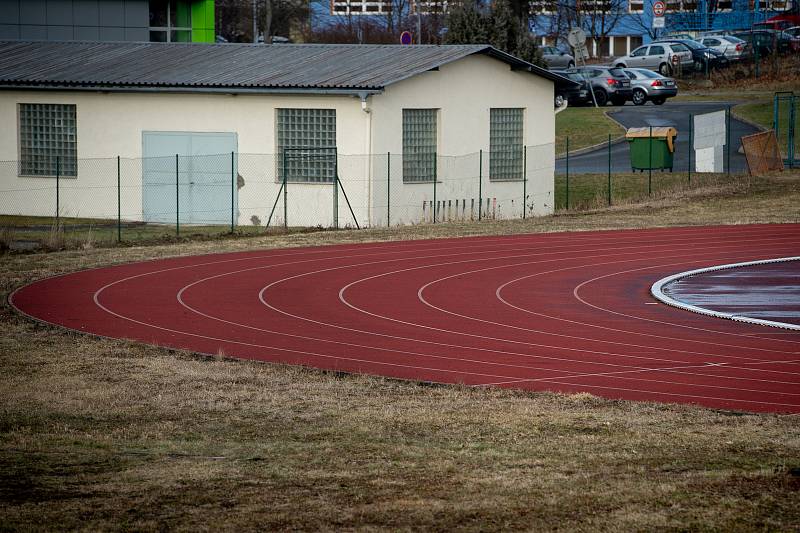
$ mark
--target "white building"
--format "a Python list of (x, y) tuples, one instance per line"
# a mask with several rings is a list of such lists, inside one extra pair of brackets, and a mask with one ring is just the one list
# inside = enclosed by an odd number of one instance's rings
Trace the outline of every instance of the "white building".
[[(0, 214), (54, 215), (57, 180), (59, 215), (114, 219), (119, 211), (125, 220), (192, 223), (283, 224), (331, 226), (336, 215), (340, 225), (353, 224), (353, 214), (361, 227), (431, 221), (431, 205), (436, 205), (437, 221), (476, 217), (479, 203), (483, 216), (511, 218), (525, 215), (543, 215), (553, 211), (554, 129), (554, 84), (572, 82), (485, 45), (437, 46), (335, 45), (218, 45), (63, 42), (0, 42), (0, 173)], [(337, 174), (342, 187), (332, 187)]]

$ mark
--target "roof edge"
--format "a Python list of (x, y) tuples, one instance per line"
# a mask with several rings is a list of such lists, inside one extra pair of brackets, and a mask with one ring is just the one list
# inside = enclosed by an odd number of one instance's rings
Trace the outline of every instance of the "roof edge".
[(76, 85), (51, 83), (53, 84), (28, 84), (0, 82), (0, 90), (47, 90), (107, 92), (142, 93), (189, 93), (212, 94), (256, 94), (293, 95), (304, 94), (338, 96), (356, 96), (378, 94), (382, 93), (384, 89), (344, 88), (321, 88), (317, 87), (303, 88), (257, 87), (207, 87), (185, 86), (143, 85), (112, 85), (92, 84)]

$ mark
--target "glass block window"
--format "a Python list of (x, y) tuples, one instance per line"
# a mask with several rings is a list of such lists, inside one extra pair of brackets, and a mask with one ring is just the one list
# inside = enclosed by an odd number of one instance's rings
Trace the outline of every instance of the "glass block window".
[(77, 177), (77, 151), (76, 106), (71, 104), (19, 104), (19, 176), (55, 176), (58, 169), (60, 176)]
[(436, 177), (437, 125), (437, 109), (403, 109), (403, 129), (402, 133), (403, 145), (403, 180), (407, 182), (432, 182)]
[(490, 113), (490, 149), (489, 168), (490, 180), (523, 180), (523, 108), (491, 108)]
[(277, 109), (277, 129), (278, 177), (282, 182), (284, 163), (287, 174), (287, 181), (298, 182), (333, 182), (336, 170), (336, 111), (332, 109)]

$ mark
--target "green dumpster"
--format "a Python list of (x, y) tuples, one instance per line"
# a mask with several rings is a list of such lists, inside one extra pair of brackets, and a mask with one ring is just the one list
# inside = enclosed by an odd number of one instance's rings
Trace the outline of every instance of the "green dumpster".
[(657, 170), (667, 169), (673, 171), (674, 141), (677, 136), (677, 130), (672, 127), (640, 127), (628, 129), (626, 135), (630, 150), (631, 167), (633, 171), (639, 170), (641, 171), (650, 169)]

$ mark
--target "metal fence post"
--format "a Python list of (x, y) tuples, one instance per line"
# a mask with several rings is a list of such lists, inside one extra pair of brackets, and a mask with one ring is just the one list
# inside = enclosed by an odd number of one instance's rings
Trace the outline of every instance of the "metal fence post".
[(387, 227), (391, 227), (390, 210), (391, 199), (390, 188), (391, 164), (391, 153), (387, 151)]
[(482, 148), (479, 152), (479, 165), (478, 188), (478, 194), (479, 198), (478, 209), (478, 221), (482, 220), (481, 219), (482, 211), (482, 169), (483, 153)]
[(287, 232), (288, 230), (288, 222), (287, 217), (288, 213), (287, 202), (287, 183), (286, 154), (286, 149), (284, 149), (282, 156), (283, 181), (284, 211), (284, 227)]
[(608, 172), (607, 176), (608, 180), (607, 189), (607, 200), (608, 206), (612, 206), (612, 197), (611, 180), (612, 158), (611, 151), (612, 147), (611, 142), (611, 133), (608, 136)]
[(438, 215), (437, 188), (437, 175), (436, 168), (437, 164), (436, 153), (435, 151), (433, 154), (433, 211), (433, 221), (434, 225), (437, 221)]
[(688, 182), (691, 183), (692, 163), (692, 158), (694, 150), (693, 147), (693, 114), (689, 114), (689, 146), (688, 151), (689, 149), (688, 170)]
[(232, 150), (231, 155), (231, 233), (234, 233), (235, 221), (235, 189), (236, 185), (235, 170), (234, 153)]
[(566, 139), (566, 207), (565, 205), (566, 210), (569, 210), (569, 177), (570, 179), (569, 170), (569, 136)]
[(731, 174), (730, 160), (731, 150), (731, 107), (730, 104), (727, 108), (726, 119), (726, 160), (727, 174), (729, 178)]
[(526, 220), (526, 214), (527, 206), (526, 208), (527, 198), (527, 146), (523, 146), (523, 200), (522, 205), (523, 209), (522, 218)]
[(121, 241), (121, 160), (120, 156), (117, 156), (117, 196), (118, 204), (117, 223), (118, 243), (122, 242)]
[(334, 165), (334, 172), (333, 195), (333, 225), (335, 229), (338, 229), (338, 190), (339, 186), (338, 173), (338, 152), (335, 151), (334, 154), (335, 158)]
[(176, 235), (179, 236), (180, 232), (180, 216), (179, 193), (179, 155), (176, 153), (175, 158), (176, 197)]
[(651, 196), (652, 194), (652, 131), (653, 127), (651, 125), (649, 128), (649, 153), (648, 176), (648, 195)]
[(56, 156), (56, 226), (58, 227), (60, 220), (60, 156)]

